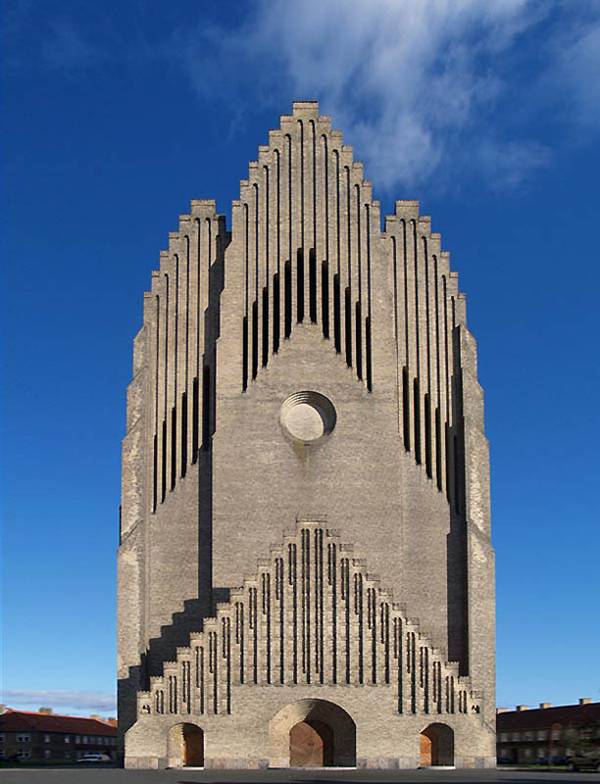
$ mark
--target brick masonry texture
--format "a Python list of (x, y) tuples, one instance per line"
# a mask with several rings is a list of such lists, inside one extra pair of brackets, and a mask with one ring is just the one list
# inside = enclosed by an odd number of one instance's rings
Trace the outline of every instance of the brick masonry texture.
[(453, 738), (452, 763), (466, 768), (495, 765), (495, 642), (494, 557), (490, 541), (489, 462), (475, 342), (466, 325), (466, 303), (439, 237), (413, 201), (398, 201), (382, 232), (379, 207), (350, 148), (313, 102), (296, 102), (250, 167), (232, 211), (231, 232), (211, 201), (194, 201), (170, 239), (144, 300), (144, 323), (134, 342), (133, 378), (128, 391), (118, 572), (119, 620), (119, 722), (127, 767), (162, 767), (185, 764), (184, 725), (202, 728), (205, 767), (285, 767), (290, 765), (289, 734), (294, 721), (323, 722), (333, 731), (333, 762), (368, 767), (417, 767), (422, 731), (442, 723)]

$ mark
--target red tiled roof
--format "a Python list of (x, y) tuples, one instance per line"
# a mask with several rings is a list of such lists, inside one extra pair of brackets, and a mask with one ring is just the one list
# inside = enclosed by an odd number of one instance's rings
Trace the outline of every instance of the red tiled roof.
[(496, 727), (497, 731), (549, 729), (554, 723), (562, 726), (573, 725), (580, 725), (600, 721), (600, 703), (582, 704), (552, 707), (543, 709), (529, 709), (521, 711), (500, 712), (496, 717)]
[(83, 734), (114, 737), (117, 733), (116, 727), (104, 721), (98, 719), (74, 716), (66, 716), (51, 714), (43, 714), (35, 712), (17, 711), (10, 709), (5, 713), (0, 715), (0, 732), (23, 731), (30, 731)]

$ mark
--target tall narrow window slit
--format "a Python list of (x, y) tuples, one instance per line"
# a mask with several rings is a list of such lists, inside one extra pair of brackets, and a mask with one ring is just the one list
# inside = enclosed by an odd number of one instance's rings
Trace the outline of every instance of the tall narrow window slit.
[(436, 454), (435, 456), (436, 460), (436, 472), (437, 486), (440, 491), (442, 490), (442, 456), (441, 433), (441, 420), (439, 407), (436, 407), (435, 414), (435, 432)]
[(263, 327), (262, 334), (262, 365), (263, 367), (267, 366), (269, 349), (269, 314), (268, 291), (268, 286), (264, 286), (262, 293), (262, 323)]
[(171, 464), (170, 489), (174, 490), (176, 482), (177, 464), (177, 410), (175, 404), (171, 410)]
[(211, 407), (212, 403), (211, 398), (211, 371), (209, 365), (203, 364), (202, 382), (203, 386), (202, 395), (202, 445), (205, 450), (209, 448), (211, 436)]
[[(247, 316), (243, 316), (242, 334), (242, 390), (246, 392), (248, 383), (248, 320)], [(197, 379), (195, 379), (196, 383)]]
[(188, 454), (187, 456), (188, 446), (188, 417), (187, 392), (182, 393), (181, 406), (181, 477), (186, 477)]
[(256, 378), (258, 370), (258, 304), (256, 300), (252, 303), (252, 380)]
[(191, 462), (195, 464), (198, 456), (199, 442), (199, 383), (197, 375), (193, 380), (192, 391), (192, 458)]
[(424, 401), (425, 403), (425, 456), (426, 472), (429, 478), (432, 478), (433, 474), (432, 459), (432, 432), (431, 409), (431, 401), (430, 394), (426, 392)]
[(303, 250), (301, 247), (297, 252), (297, 319), (298, 323), (303, 322), (304, 318), (304, 255)]
[(314, 248), (309, 250), (309, 312), (311, 323), (317, 323), (317, 272), (316, 253)]
[(158, 479), (157, 475), (158, 465), (158, 459), (157, 436), (155, 432), (153, 439), (153, 512), (156, 512), (157, 507), (158, 485)]
[(409, 451), (411, 447), (410, 436), (410, 399), (409, 376), (407, 367), (405, 366), (402, 371), (402, 398), (403, 420), (403, 438), (405, 450)]
[(341, 321), (340, 282), (339, 273), (334, 274), (334, 343), (336, 352), (341, 353)]
[(285, 262), (284, 275), (284, 332), (285, 338), (289, 338), (292, 330), (292, 280), (291, 261), (289, 260)]
[(362, 367), (362, 328), (361, 307), (360, 302), (355, 302), (355, 337), (356, 359), (356, 369), (358, 378), (362, 380), (363, 376)]
[(420, 400), (419, 380), (415, 378), (413, 385), (413, 400), (414, 422), (414, 447), (415, 459), (418, 464), (422, 464), (421, 445)]
[(277, 353), (279, 349), (280, 339), (280, 276), (278, 271), (273, 277), (273, 325), (272, 329), (273, 339), (273, 352)]
[(351, 323), (352, 315), (350, 286), (345, 287), (345, 353), (347, 365), (352, 368), (352, 328)]
[(322, 297), (321, 301), (322, 305), (322, 324), (323, 334), (325, 338), (329, 338), (329, 280), (328, 263), (325, 259), (322, 263), (322, 274), (321, 291)]
[(372, 390), (372, 345), (371, 322), (371, 317), (367, 316), (365, 323), (366, 333), (366, 370), (367, 388), (370, 393)]

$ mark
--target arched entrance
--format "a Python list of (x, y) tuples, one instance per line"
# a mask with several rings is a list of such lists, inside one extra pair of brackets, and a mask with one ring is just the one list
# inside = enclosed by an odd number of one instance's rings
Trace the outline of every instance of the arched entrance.
[(168, 767), (203, 767), (204, 763), (204, 734), (202, 729), (194, 724), (186, 723), (181, 723), (170, 728), (168, 736)]
[(324, 767), (333, 765), (333, 731), (330, 726), (318, 720), (306, 719), (293, 726), (290, 731), (290, 767)]
[(445, 724), (437, 723), (433, 723), (424, 729), (420, 735), (420, 767), (443, 766), (454, 766), (454, 734), (452, 729)]
[(316, 699), (304, 699), (285, 707), (279, 711), (270, 723), (271, 758), (270, 763), (272, 767), (328, 767), (333, 766), (356, 767), (356, 725), (350, 716), (343, 708), (329, 701)]

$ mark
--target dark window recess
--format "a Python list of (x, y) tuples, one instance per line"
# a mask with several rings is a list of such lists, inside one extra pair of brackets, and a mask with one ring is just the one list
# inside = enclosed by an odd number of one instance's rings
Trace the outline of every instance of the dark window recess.
[(411, 447), (410, 440), (410, 392), (408, 370), (406, 366), (402, 369), (402, 393), (403, 425), (403, 437), (405, 450), (409, 451)]
[(458, 468), (458, 439), (457, 435), (454, 435), (453, 439), (454, 473), (454, 506), (456, 512), (460, 512), (460, 474)]
[(322, 263), (322, 318), (323, 334), (325, 338), (329, 338), (329, 282), (328, 263), (325, 259)]
[(316, 253), (314, 249), (309, 250), (309, 307), (310, 319), (312, 323), (317, 323), (317, 272)]
[(158, 435), (154, 434), (153, 441), (153, 512), (155, 512), (157, 507), (158, 495), (158, 478), (157, 474), (158, 468), (158, 453), (157, 436)]
[(192, 399), (192, 459), (191, 461), (194, 465), (197, 461), (199, 445), (199, 386), (198, 377), (193, 378)]
[(279, 348), (280, 340), (280, 286), (279, 273), (275, 273), (273, 280), (273, 325), (272, 329), (273, 339), (273, 352), (277, 353)]
[(292, 280), (291, 263), (289, 260), (285, 262), (284, 279), (284, 334), (285, 338), (290, 338), (292, 327)]
[(336, 352), (341, 353), (341, 319), (340, 284), (339, 275), (337, 272), (334, 276), (334, 343)]
[(421, 443), (421, 423), (420, 398), (419, 381), (415, 377), (413, 385), (413, 400), (414, 422), (414, 447), (415, 459), (418, 464), (422, 464)]
[(452, 486), (453, 488), (452, 477), (453, 464), (452, 453), (452, 442), (450, 432), (450, 427), (446, 421), (445, 426), (446, 461), (446, 493), (448, 501), (451, 503), (452, 499)]
[(248, 383), (248, 320), (247, 316), (243, 316), (242, 353), (242, 390), (246, 392)]
[(188, 456), (188, 417), (187, 392), (182, 393), (181, 414), (181, 478), (186, 476)]
[(361, 306), (359, 302), (355, 302), (355, 339), (356, 361), (356, 368), (358, 379), (363, 379), (362, 360), (363, 362), (362, 351), (362, 329)]
[(368, 315), (365, 321), (366, 335), (366, 367), (367, 385), (368, 391), (372, 391), (372, 346), (371, 323), (371, 317)]
[(258, 303), (255, 301), (252, 305), (252, 379), (256, 378), (258, 370)]
[(166, 462), (167, 446), (167, 428), (166, 421), (164, 419), (162, 425), (161, 454), (162, 458), (161, 471), (161, 501), (164, 502), (166, 496), (167, 476)]
[(171, 465), (170, 488), (171, 490), (175, 489), (177, 468), (177, 416), (176, 407), (173, 405), (171, 412)]
[(425, 459), (427, 477), (432, 478), (433, 474), (432, 457), (432, 431), (430, 395), (426, 392), (424, 401), (425, 403)]
[(352, 330), (351, 323), (352, 319), (350, 287), (345, 287), (345, 353), (347, 365), (352, 368)]
[(268, 295), (268, 287), (264, 286), (262, 293), (262, 328), (263, 326), (262, 335), (262, 366), (266, 366), (268, 362), (269, 342), (269, 318)]
[(210, 414), (211, 410), (211, 371), (209, 365), (204, 365), (203, 370), (202, 418), (202, 444), (204, 449), (208, 449), (211, 437), (211, 418)]
[(439, 490), (442, 490), (442, 455), (441, 432), (441, 421), (439, 408), (436, 408), (435, 415), (436, 462), (436, 472), (437, 486)]
[(298, 249), (297, 254), (297, 322), (300, 323), (304, 320), (304, 258), (303, 249)]

